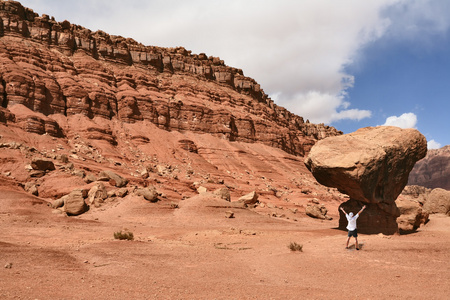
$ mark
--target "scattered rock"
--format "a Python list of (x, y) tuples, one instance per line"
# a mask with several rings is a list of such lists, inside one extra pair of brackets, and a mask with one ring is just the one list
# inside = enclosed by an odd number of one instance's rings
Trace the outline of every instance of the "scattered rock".
[(90, 173), (88, 173), (84, 178), (84, 180), (87, 184), (97, 181), (97, 179), (94, 174)]
[(125, 179), (121, 176), (111, 171), (107, 170), (100, 172), (97, 179), (100, 181), (111, 181), (109, 182), (114, 184), (113, 185), (120, 188), (124, 187), (128, 184), (128, 180)]
[(245, 205), (249, 205), (256, 204), (258, 199), (258, 193), (257, 195), (256, 191), (254, 191), (250, 193), (243, 196), (238, 199), (239, 202), (243, 202)]
[(123, 198), (124, 197), (128, 194), (128, 189), (126, 188), (122, 188), (117, 190), (116, 189), (115, 194), (118, 198), (119, 197)]
[(81, 189), (75, 189), (69, 194), (64, 196), (59, 199), (52, 202), (52, 208), (59, 208), (68, 215), (79, 215), (87, 211), (88, 207), (85, 202), (85, 198), (89, 195), (88, 194), (87, 190)]
[(100, 182), (95, 185), (89, 190), (88, 194), (87, 201), (89, 205), (95, 205), (93, 206), (98, 207), (108, 198), (108, 194), (106, 189), (103, 183)]
[(27, 182), (25, 185), (25, 191), (26, 191), (31, 194), (37, 196), (39, 195), (38, 190), (38, 189), (35, 183), (31, 182)]
[(140, 188), (135, 190), (135, 194), (139, 196), (143, 196), (144, 198), (145, 199), (153, 203), (157, 202), (158, 200), (158, 194), (155, 188), (153, 187), (150, 187), (146, 188)]
[(323, 204), (317, 204), (314, 202), (310, 203), (308, 203), (305, 209), (306, 216), (307, 215), (311, 217), (326, 220), (332, 220), (332, 218), (328, 216), (327, 215), (328, 210), (327, 209)]
[(13, 265), (13, 263), (9, 262), (10, 263), (6, 263), (4, 267), (4, 268), (9, 269), (11, 269)]
[(228, 218), (234, 218), (234, 212), (230, 211), (226, 211), (225, 213), (225, 217)]
[(220, 188), (214, 191), (213, 194), (225, 200), (230, 202), (231, 200), (230, 192), (228, 188), (224, 187), (222, 188)]
[(197, 192), (200, 194), (208, 193), (207, 192), (207, 188), (206, 188), (202, 186), (201, 186), (197, 188)]
[(45, 159), (39, 158), (34, 158), (31, 163), (31, 166), (33, 170), (44, 171), (50, 171), (55, 170), (55, 167), (53, 161)]

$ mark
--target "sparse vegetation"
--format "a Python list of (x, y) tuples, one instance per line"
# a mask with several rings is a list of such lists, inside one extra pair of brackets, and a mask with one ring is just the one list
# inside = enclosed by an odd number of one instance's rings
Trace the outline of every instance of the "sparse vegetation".
[(299, 244), (298, 244), (295, 242), (291, 242), (288, 247), (291, 251), (296, 251), (303, 252), (303, 245)]
[(125, 240), (134, 240), (134, 236), (133, 233), (125, 229), (126, 230), (119, 231), (114, 233), (114, 239)]

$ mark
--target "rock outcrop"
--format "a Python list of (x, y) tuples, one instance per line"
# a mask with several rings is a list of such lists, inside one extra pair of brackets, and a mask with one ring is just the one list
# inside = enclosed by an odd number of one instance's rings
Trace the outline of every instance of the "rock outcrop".
[[(148, 121), (166, 130), (188, 131), (213, 134), (232, 141), (257, 142), (282, 149), (290, 154), (304, 155), (318, 139), (343, 134), (334, 128), (320, 124), (312, 124), (293, 114), (273, 102), (254, 79), (244, 76), (242, 70), (226, 66), (223, 60), (203, 53), (195, 54), (181, 47), (165, 48), (143, 45), (131, 39), (110, 35), (101, 31), (94, 32), (66, 21), (58, 22), (46, 15), (41, 16), (17, 2), (0, 0), (0, 107), (0, 123), (12, 122), (13, 118), (7, 109), (18, 104), (43, 115), (23, 115), (17, 122), (27, 132), (61, 137), (65, 134), (55, 115), (72, 116), (81, 114), (90, 119), (101, 118), (108, 120), (116, 119), (128, 123)], [(100, 127), (93, 126), (81, 132), (88, 139), (103, 140), (113, 144), (117, 141), (108, 126)], [(189, 151), (197, 151), (196, 146), (184, 140), (181, 145)]]
[(314, 199), (309, 203), (308, 203), (305, 209), (305, 214), (313, 218), (321, 219), (326, 220), (331, 220), (332, 218), (331, 217), (327, 215), (328, 211), (327, 208), (316, 199)]
[(411, 185), (418, 185), (433, 189), (434, 188), (442, 188), (450, 191), (450, 145), (448, 145), (439, 149), (435, 149), (429, 150), (425, 158), (417, 162), (410, 174), (408, 184)]
[[(409, 174), (415, 163), (426, 155), (427, 146), (425, 137), (415, 129), (403, 129), (388, 126), (362, 128), (353, 133), (325, 139), (318, 142), (311, 150), (305, 161), (306, 166), (312, 173), (318, 182), (326, 186), (333, 187), (350, 196), (350, 200), (342, 204), (346, 211), (358, 211), (363, 204), (367, 204), (367, 209), (358, 220), (358, 227), (361, 232), (391, 234), (397, 232), (397, 226), (396, 219), (399, 215), (399, 210), (395, 204), (395, 200), (407, 184)], [(342, 213), (340, 217), (339, 227), (344, 229), (348, 223)]]
[(427, 195), (426, 200), (424, 204), (424, 208), (427, 212), (432, 213), (439, 213), (446, 214), (450, 216), (450, 191), (445, 190), (440, 188), (435, 188), (437, 189), (434, 189)]
[(400, 233), (408, 233), (416, 231), (420, 226), (428, 222), (429, 218), (429, 212), (424, 209), (423, 204), (419, 200), (415, 199), (397, 199), (396, 204), (399, 209), (400, 215), (397, 219), (398, 228)]
[(87, 190), (79, 189), (74, 189), (70, 194), (66, 195), (55, 201), (51, 204), (53, 208), (57, 208), (64, 212), (68, 215), (79, 215), (87, 211), (88, 207), (85, 202), (85, 198), (87, 198), (88, 194)]

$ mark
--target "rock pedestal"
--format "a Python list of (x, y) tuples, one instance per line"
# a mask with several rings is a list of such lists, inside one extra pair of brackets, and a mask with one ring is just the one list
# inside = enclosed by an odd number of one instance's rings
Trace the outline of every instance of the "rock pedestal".
[[(396, 219), (399, 215), (399, 211), (396, 205), (395, 200), (407, 184), (409, 174), (415, 163), (426, 155), (427, 149), (427, 143), (425, 137), (418, 131), (414, 129), (404, 129), (388, 126), (362, 128), (353, 133), (340, 136), (327, 138), (316, 143), (305, 160), (305, 164), (319, 183), (331, 187), (335, 187), (341, 192), (350, 196), (350, 200), (342, 205), (346, 211), (357, 213), (361, 208), (363, 204), (368, 204), (367, 208), (358, 220), (358, 230), (365, 233), (380, 233), (391, 234), (398, 231)], [(347, 222), (344, 215), (340, 215), (340, 228), (345, 229)]]

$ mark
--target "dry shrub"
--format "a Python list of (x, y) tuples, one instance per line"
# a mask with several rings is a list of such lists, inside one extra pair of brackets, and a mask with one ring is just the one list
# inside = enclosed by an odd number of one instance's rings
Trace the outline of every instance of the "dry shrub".
[(303, 250), (303, 245), (299, 244), (298, 244), (295, 242), (291, 242), (289, 246), (287, 247), (292, 251), (297, 251), (301, 252), (303, 251), (302, 248)]
[(125, 240), (134, 240), (134, 236), (133, 233), (125, 229), (126, 230), (119, 231), (114, 233), (114, 239)]

